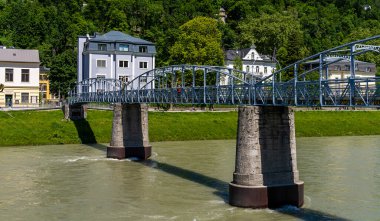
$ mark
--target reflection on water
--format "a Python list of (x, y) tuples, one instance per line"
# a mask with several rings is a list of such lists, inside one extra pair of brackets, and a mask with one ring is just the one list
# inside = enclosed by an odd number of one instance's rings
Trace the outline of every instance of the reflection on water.
[(360, 137), (301, 138), (297, 140), (298, 164), (301, 178), (305, 183), (305, 208), (286, 207), (276, 210), (257, 210), (236, 208), (228, 205), (228, 184), (231, 180), (234, 167), (235, 141), (202, 141), (153, 143), (154, 153), (150, 160), (143, 162), (128, 160), (119, 161), (105, 158), (104, 146), (67, 145), (61, 146), (19, 147), (0, 148), (0, 220), (363, 220), (378, 220), (380, 215), (380, 160), (380, 136)]

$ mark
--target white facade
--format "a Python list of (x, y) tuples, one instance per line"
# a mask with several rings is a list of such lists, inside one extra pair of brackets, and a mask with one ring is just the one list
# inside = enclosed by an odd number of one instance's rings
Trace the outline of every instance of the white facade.
[(29, 107), (38, 106), (39, 102), (39, 77), (40, 71), (39, 64), (39, 54), (37, 50), (6, 49), (0, 49), (0, 84), (4, 84), (4, 90), (0, 94), (0, 107)]
[[(240, 59), (242, 64), (242, 71), (246, 72), (252, 76), (260, 77), (262, 78), (270, 75), (276, 71), (276, 62), (270, 59), (269, 56), (261, 55), (257, 52), (256, 48), (253, 44), (250, 48), (243, 49), (237, 50), (227, 50), (225, 53), (225, 63), (228, 68), (236, 68), (234, 67), (236, 59)], [(228, 79), (225, 79), (225, 81), (220, 83), (227, 84)]]
[(117, 79), (127, 83), (131, 81), (138, 76), (155, 68), (155, 55), (156, 51), (155, 46), (153, 43), (116, 31), (112, 31), (102, 35), (88, 36), (78, 37), (78, 82), (92, 78)]

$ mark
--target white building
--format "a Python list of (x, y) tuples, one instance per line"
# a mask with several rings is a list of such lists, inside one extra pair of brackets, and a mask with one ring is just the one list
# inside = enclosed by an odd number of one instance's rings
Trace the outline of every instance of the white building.
[[(346, 79), (351, 76), (350, 63), (351, 63), (349, 59), (345, 59), (341, 60), (337, 57), (328, 57), (324, 59), (324, 63), (329, 63), (336, 62), (329, 65), (327, 69), (323, 68), (323, 74), (326, 75), (326, 70), (328, 79), (337, 79), (335, 80)], [(376, 64), (368, 62), (358, 61), (360, 60), (354, 60), (355, 68), (355, 78), (368, 78), (375, 77), (377, 72)], [(305, 67), (306, 70), (310, 70), (319, 66), (319, 59), (315, 59), (317, 60), (308, 61), (303, 64), (307, 65)]]
[(154, 43), (142, 39), (136, 38), (118, 31), (111, 31), (103, 35), (97, 34), (93, 36), (80, 36), (78, 39), (78, 82), (86, 79), (93, 78), (118, 79), (127, 82), (144, 73), (155, 68), (155, 59), (156, 49)]
[(9, 49), (2, 47), (0, 50), (0, 84), (4, 85), (4, 89), (0, 93), (0, 107), (31, 107), (38, 106), (39, 102), (39, 69), (40, 63), (38, 50)]
[(242, 49), (236, 50), (229, 50), (225, 51), (225, 65), (230, 68), (234, 68), (234, 65), (236, 65), (236, 59), (240, 59), (242, 63), (242, 70), (254, 76), (265, 77), (273, 73), (276, 69), (276, 62), (266, 55), (262, 55), (257, 52), (255, 45), (253, 45), (249, 48)]

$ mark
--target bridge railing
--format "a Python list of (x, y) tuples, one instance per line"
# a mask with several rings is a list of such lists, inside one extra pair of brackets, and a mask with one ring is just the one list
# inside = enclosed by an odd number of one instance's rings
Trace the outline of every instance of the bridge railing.
[[(308, 57), (289, 65), (265, 78), (261, 78), (241, 71), (223, 67), (187, 65), (178, 65), (154, 69), (142, 74), (131, 81), (126, 83), (112, 79), (88, 79), (78, 83), (75, 89), (70, 93), (70, 102), (74, 103), (83, 102), (112, 102), (139, 103), (165, 103), (188, 104), (226, 104), (259, 105), (306, 106), (379, 106), (379, 77), (359, 78), (356, 74), (357, 70), (355, 57), (368, 52), (379, 52), (380, 46), (363, 44), (380, 38), (379, 34), (373, 37), (345, 44)], [(341, 61), (349, 62), (349, 77), (345, 76), (340, 79), (331, 79), (329, 67)], [(291, 80), (285, 80), (284, 75), (291, 76)]]
[(102, 102), (113, 103), (119, 102), (128, 103), (163, 103), (186, 104), (225, 104), (248, 105), (269, 105), (292, 106), (354, 106), (374, 107), (380, 105), (380, 78), (374, 77), (372, 78), (363, 78), (331, 79), (319, 81), (300, 81), (295, 84), (292, 82), (276, 82), (273, 87), (272, 82), (263, 82), (252, 85), (247, 84), (198, 87), (164, 88), (129, 90), (104, 91), (73, 93), (70, 97), (70, 103)]

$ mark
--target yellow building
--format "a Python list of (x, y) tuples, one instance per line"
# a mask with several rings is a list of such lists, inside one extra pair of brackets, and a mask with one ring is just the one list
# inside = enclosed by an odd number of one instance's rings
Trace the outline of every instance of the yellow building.
[(55, 95), (50, 92), (50, 82), (48, 78), (48, 72), (51, 70), (48, 68), (44, 67), (40, 67), (39, 84), (40, 102), (41, 103), (43, 104), (48, 103), (52, 101), (57, 101), (58, 99)]
[(4, 85), (4, 89), (0, 93), (0, 107), (39, 107), (39, 67), (40, 63), (38, 50), (7, 49), (3, 46), (0, 50), (0, 84)]

